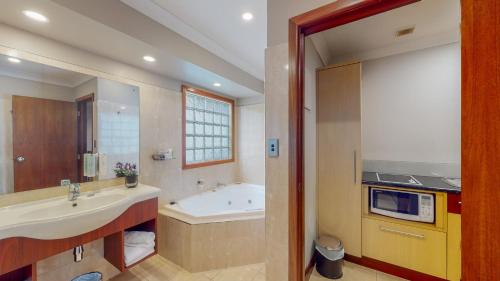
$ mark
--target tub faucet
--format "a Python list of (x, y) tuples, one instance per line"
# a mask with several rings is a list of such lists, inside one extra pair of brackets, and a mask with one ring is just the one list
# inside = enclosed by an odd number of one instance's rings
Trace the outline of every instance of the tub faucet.
[(216, 188), (219, 188), (227, 186), (226, 185), (226, 184), (219, 182), (216, 183)]
[(76, 201), (77, 199), (80, 195), (80, 184), (76, 183), (73, 183), (69, 184), (68, 196), (68, 200), (71, 201)]

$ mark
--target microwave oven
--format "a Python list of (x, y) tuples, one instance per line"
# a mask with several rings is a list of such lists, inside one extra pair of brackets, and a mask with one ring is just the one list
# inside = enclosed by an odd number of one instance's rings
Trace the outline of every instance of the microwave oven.
[(413, 221), (429, 223), (434, 223), (435, 217), (435, 197), (433, 194), (391, 189), (378, 188), (374, 187), (370, 187), (369, 192), (369, 196), (370, 212), (399, 219)]

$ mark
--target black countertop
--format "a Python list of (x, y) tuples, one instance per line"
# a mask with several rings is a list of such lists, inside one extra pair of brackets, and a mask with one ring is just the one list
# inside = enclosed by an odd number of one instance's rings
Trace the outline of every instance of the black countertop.
[(402, 184), (396, 183), (382, 182), (378, 180), (377, 176), (375, 172), (363, 172), (362, 184), (369, 185), (385, 186), (394, 187), (406, 188), (410, 189), (423, 190), (437, 191), (453, 193), (460, 193), (462, 188), (453, 186), (444, 181), (444, 179), (440, 177), (425, 176), (411, 175), (416, 179), (423, 185)]

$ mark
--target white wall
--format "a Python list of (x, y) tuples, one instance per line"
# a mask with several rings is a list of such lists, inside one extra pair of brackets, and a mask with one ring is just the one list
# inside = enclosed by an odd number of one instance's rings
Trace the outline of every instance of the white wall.
[(12, 119), (12, 96), (15, 95), (58, 100), (69, 101), (74, 101), (74, 94), (71, 88), (23, 79), (0, 75), (0, 160), (0, 194), (13, 192), (14, 182), (13, 166)]
[(251, 105), (237, 106), (237, 120), (237, 145), (238, 177), (239, 181), (248, 183), (265, 185), (265, 103), (260, 103)]
[(75, 95), (75, 99), (92, 94), (97, 95), (97, 78), (93, 78), (79, 85), (74, 88)]
[(314, 241), (317, 236), (317, 192), (316, 161), (317, 157), (316, 132), (316, 69), (323, 66), (322, 62), (310, 39), (306, 39), (305, 62), (305, 81), (304, 90), (305, 98), (304, 125), (304, 159), (305, 163), (304, 172), (305, 191), (304, 196), (305, 211), (304, 218), (305, 222), (304, 261), (304, 265), (308, 265), (314, 252)]
[[(364, 62), (362, 73), (363, 77), (362, 86), (362, 118), (363, 158), (367, 164), (365, 168), (374, 169), (374, 160), (379, 161), (386, 168), (388, 161), (401, 164), (406, 162), (421, 163), (414, 172), (442, 174), (449, 173), (459, 173), (461, 136), (461, 112), (460, 47), (458, 43), (448, 45), (440, 46)], [(422, 166), (427, 164), (429, 168), (423, 170)]]

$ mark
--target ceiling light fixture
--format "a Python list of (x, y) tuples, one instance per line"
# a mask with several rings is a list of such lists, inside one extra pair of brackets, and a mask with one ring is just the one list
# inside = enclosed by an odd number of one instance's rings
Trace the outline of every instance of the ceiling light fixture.
[(154, 57), (147, 55), (143, 57), (144, 60), (148, 62), (155, 62), (156, 60)]
[(214, 85), (212, 86), (219, 87), (221, 86), (221, 83), (216, 82), (212, 84)]
[(28, 10), (24, 10), (23, 13), (23, 14), (31, 19), (36, 20), (34, 21), (44, 22), (48, 22), (48, 18), (45, 16), (37, 12), (32, 11)]
[(249, 12), (246, 12), (242, 14), (242, 19), (246, 21), (249, 21), (253, 19), (253, 14)]
[(20, 63), (21, 61), (20, 59), (12, 57), (8, 57), (8, 61), (12, 63)]

